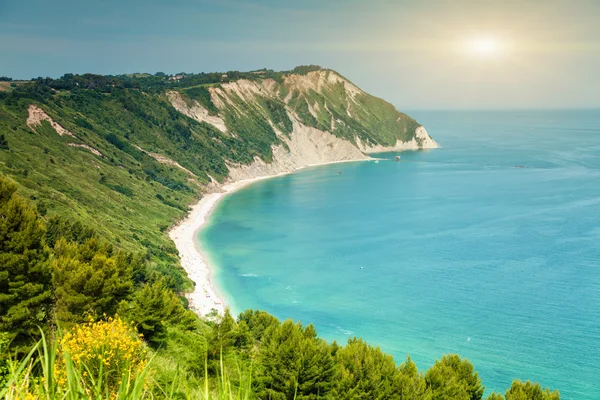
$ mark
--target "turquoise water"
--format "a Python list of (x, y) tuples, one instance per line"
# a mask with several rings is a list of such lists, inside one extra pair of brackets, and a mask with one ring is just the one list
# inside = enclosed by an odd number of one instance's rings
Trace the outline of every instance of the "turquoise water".
[(487, 388), (486, 393), (508, 389), (513, 378), (530, 379), (561, 391), (563, 399), (599, 399), (600, 391), (600, 111), (509, 111), (505, 112), (412, 112), (444, 148), (435, 150), (403, 153), (401, 162), (392, 161), (395, 154), (382, 154), (388, 161), (349, 163), (317, 167), (255, 184), (224, 199), (216, 209), (207, 228), (199, 234), (218, 269), (216, 275), (235, 312), (247, 308), (264, 309), (282, 319), (290, 318), (314, 323), (323, 338), (345, 342), (348, 336), (358, 335), (394, 355), (399, 363), (409, 354), (425, 370), (445, 353), (457, 353), (472, 360)]

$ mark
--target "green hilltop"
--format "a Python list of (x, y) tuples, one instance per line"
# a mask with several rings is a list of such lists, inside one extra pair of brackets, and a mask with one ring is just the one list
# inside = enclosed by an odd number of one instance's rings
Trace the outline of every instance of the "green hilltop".
[[(320, 160), (331, 161), (361, 157), (372, 150), (435, 147), (420, 124), (385, 101), (365, 93), (339, 73), (316, 66), (300, 66), (289, 72), (258, 71), (167, 75), (163, 73), (110, 76), (66, 74), (58, 79), (44, 78), (15, 82), (1, 78), (0, 96), (0, 357), (1, 396), (21, 391), (20, 398), (35, 390), (37, 397), (58, 398), (79, 384), (83, 398), (112, 397), (113, 372), (100, 370), (97, 377), (106, 378), (87, 387), (89, 363), (76, 367), (61, 358), (60, 347), (77, 360), (66, 346), (72, 332), (80, 332), (113, 316), (134, 323), (136, 332), (143, 335), (151, 372), (140, 392), (120, 390), (120, 398), (216, 398), (296, 399), (341, 398), (482, 399), (484, 388), (471, 364), (455, 355), (445, 355), (427, 373), (419, 372), (410, 358), (398, 366), (390, 356), (356, 338), (343, 345), (322, 341), (312, 327), (278, 320), (262, 311), (246, 311), (236, 318), (229, 315), (200, 318), (189, 310), (184, 294), (194, 287), (179, 262), (178, 252), (166, 232), (188, 212), (188, 207), (210, 189), (230, 179), (230, 172), (241, 166), (275, 165), (284, 158), (299, 167), (316, 150), (299, 145), (297, 139), (303, 135), (316, 135), (331, 144)], [(555, 399), (559, 396), (534, 384), (516, 381), (507, 392), (506, 399)], [(39, 383), (53, 381), (46, 367), (66, 368), (66, 378), (52, 386)], [(52, 349), (25, 355), (44, 334)], [(56, 326), (66, 333), (64, 341)], [(26, 364), (31, 356), (37, 364)], [(45, 378), (28, 380), (29, 375)]]

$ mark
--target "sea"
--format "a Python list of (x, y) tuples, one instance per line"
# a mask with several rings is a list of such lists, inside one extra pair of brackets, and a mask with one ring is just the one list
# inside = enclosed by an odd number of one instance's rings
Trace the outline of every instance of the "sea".
[(375, 154), (381, 160), (310, 167), (293, 174), (260, 181), (221, 200), (198, 237), (215, 269), (214, 278), (235, 314), (247, 308), (265, 310), (279, 318), (314, 324), (322, 338), (344, 344), (350, 337), (361, 337), (403, 362), (409, 354), (423, 372), (445, 354), (454, 352), (471, 361), (486, 387), (486, 395), (494, 391), (504, 393), (514, 379), (531, 380), (561, 392), (561, 399), (600, 399), (600, 110), (518, 110), (510, 111), (415, 111), (408, 113), (424, 125), (441, 149)]

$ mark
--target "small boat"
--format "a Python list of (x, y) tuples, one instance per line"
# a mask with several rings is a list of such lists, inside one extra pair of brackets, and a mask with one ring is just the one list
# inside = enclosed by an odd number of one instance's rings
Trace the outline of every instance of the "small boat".
[(395, 156), (395, 161), (400, 161), (401, 157), (402, 156), (397, 155), (399, 156)]

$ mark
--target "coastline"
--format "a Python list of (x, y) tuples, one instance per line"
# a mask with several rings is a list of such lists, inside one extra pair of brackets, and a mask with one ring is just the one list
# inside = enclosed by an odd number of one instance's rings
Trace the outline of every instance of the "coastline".
[(220, 186), (220, 192), (208, 193), (201, 198), (197, 204), (193, 205), (189, 214), (169, 231), (169, 236), (175, 244), (180, 256), (180, 261), (188, 276), (195, 284), (194, 290), (186, 295), (189, 301), (189, 308), (202, 317), (208, 314), (214, 309), (222, 316), (228, 306), (226, 299), (219, 292), (212, 279), (212, 268), (205, 253), (196, 239), (198, 232), (207, 224), (209, 217), (216, 206), (222, 198), (255, 182), (276, 177), (287, 175), (306, 168), (310, 167), (341, 163), (378, 160), (374, 158), (368, 157), (357, 159), (341, 160), (305, 165), (289, 171), (226, 183)]

